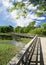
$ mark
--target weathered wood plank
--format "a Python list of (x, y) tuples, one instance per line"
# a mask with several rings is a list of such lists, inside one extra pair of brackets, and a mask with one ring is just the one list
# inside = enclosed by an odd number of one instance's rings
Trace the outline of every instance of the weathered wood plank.
[(42, 50), (43, 54), (44, 65), (46, 65), (46, 37), (40, 37), (41, 41)]

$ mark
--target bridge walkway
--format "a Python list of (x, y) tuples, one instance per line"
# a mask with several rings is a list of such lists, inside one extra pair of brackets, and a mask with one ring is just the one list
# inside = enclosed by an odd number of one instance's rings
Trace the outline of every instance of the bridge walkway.
[(42, 37), (40, 38), (41, 40), (42, 49), (43, 55), (44, 65), (46, 65), (46, 37)]
[(46, 38), (42, 37), (37, 37), (37, 35), (31, 40), (33, 41), (31, 41), (21, 50), (19, 54), (18, 54), (12, 59), (10, 60), (12, 61), (8, 61), (10, 62), (6, 65), (46, 65)]
[(27, 65), (44, 65), (43, 56), (41, 44), (41, 40), (39, 39), (38, 39), (35, 49), (34, 53), (33, 54), (31, 59), (30, 60), (29, 64)]

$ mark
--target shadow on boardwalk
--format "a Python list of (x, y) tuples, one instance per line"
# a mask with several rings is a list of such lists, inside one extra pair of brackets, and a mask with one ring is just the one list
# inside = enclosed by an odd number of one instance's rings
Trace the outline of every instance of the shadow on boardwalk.
[(35, 50), (32, 55), (32, 59), (31, 57), (29, 61), (31, 61), (27, 64), (29, 65), (44, 65), (43, 56), (41, 44), (40, 38), (39, 37), (38, 42), (36, 45)]
[[(20, 54), (14, 58), (18, 58), (20, 61), (15, 64), (13, 61), (15, 60), (11, 61), (8, 65), (44, 65), (44, 61), (43, 61), (43, 53), (42, 53), (41, 41), (40, 38), (35, 37), (34, 39), (32, 40), (33, 42), (32, 41), (30, 46), (28, 46), (28, 48), (26, 47), (27, 49), (26, 49), (26, 52), (24, 51), (24, 53), (23, 53), (23, 49)], [(14, 63), (12, 64), (12, 62)], [(20, 58), (22, 58), (20, 59)], [(25, 49), (24, 49), (25, 50)], [(23, 55), (24, 54), (24, 55)]]

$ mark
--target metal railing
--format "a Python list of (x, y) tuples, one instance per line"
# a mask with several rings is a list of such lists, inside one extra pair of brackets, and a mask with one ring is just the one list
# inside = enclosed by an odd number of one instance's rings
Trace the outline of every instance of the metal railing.
[(29, 65), (29, 63), (33, 55), (37, 41), (38, 38), (37, 35), (26, 45), (25, 46), (15, 57), (10, 60), (12, 61), (8, 61), (10, 62), (6, 65)]

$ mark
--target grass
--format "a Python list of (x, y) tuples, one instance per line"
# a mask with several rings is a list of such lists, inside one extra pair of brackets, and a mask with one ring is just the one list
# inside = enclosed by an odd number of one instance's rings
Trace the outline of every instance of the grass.
[[(12, 44), (8, 43), (12, 41), (10, 40), (0, 40), (0, 65), (7, 65), (8, 62), (21, 50), (20, 46), (18, 47), (14, 44)], [(19, 41), (18, 42), (20, 41), (25, 44), (29, 42), (31, 39), (27, 38), (19, 38), (15, 39)], [(3, 43), (2, 44), (2, 42), (3, 42)]]
[[(19, 49), (15, 46), (17, 45), (5, 43), (3, 44), (0, 43), (0, 65), (6, 65), (11, 59), (12, 58), (19, 52)], [(8, 43), (8, 40), (7, 41)]]
[(30, 38), (22, 38), (18, 37), (20, 38), (14, 38), (18, 41), (20, 41), (25, 44), (26, 44), (32, 39)]
[(32, 39), (29, 38), (21, 38), (21, 41), (26, 44)]

